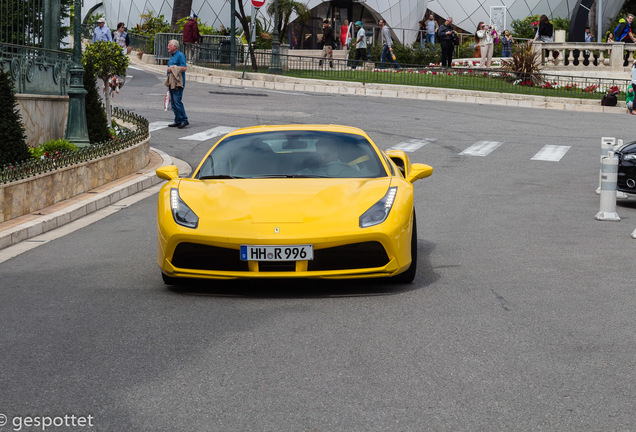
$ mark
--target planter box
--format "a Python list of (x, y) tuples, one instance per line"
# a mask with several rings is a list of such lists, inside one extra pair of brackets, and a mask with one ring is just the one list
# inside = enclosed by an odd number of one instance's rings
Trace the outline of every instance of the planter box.
[(135, 145), (100, 158), (64, 167), (58, 170), (47, 172), (14, 182), (0, 185), (0, 223), (40, 210), (57, 203), (81, 194), (135, 172), (149, 164), (150, 136), (143, 141)]

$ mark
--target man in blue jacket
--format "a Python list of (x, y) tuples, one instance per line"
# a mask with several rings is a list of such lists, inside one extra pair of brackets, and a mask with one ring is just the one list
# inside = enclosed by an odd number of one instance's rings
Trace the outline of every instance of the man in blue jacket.
[(168, 63), (167, 74), (169, 76), (172, 72), (172, 65), (179, 69), (181, 72), (182, 87), (175, 86), (175, 88), (169, 87), (172, 108), (175, 118), (173, 123), (168, 126), (171, 127), (177, 127), (180, 129), (184, 128), (189, 125), (188, 118), (182, 101), (183, 91), (185, 87), (185, 73), (187, 66), (185, 55), (179, 50), (179, 42), (176, 40), (170, 40), (168, 44), (168, 50), (171, 56)]

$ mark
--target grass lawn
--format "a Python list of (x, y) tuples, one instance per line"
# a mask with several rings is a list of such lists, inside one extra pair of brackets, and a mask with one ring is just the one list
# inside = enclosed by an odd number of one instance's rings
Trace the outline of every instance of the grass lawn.
[(438, 68), (432, 69), (404, 69), (366, 70), (337, 69), (322, 68), (324, 69), (285, 70), (283, 75), (293, 77), (371, 83), (394, 84), (459, 89), (545, 96), (591, 99), (601, 100), (603, 95), (613, 86), (619, 86), (618, 100), (624, 100), (625, 96), (624, 90), (628, 84), (628, 80), (618, 80), (598, 79), (563, 76), (553, 77), (548, 81), (533, 85), (529, 80), (523, 81), (517, 78), (512, 74), (500, 71), (468, 69), (454, 69), (450, 71), (445, 71)]

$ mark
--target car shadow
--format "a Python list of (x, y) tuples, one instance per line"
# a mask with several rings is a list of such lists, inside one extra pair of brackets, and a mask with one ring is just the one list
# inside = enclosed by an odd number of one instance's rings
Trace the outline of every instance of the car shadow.
[(317, 279), (252, 279), (230, 280), (186, 280), (182, 285), (165, 287), (170, 292), (181, 295), (195, 295), (229, 297), (262, 298), (310, 298), (394, 295), (426, 288), (439, 279), (439, 275), (433, 271), (430, 257), (435, 247), (433, 243), (418, 239), (418, 269), (415, 280), (409, 284), (398, 283), (388, 278), (368, 279), (323, 280)]
[(617, 206), (627, 208), (636, 209), (636, 201), (635, 196), (630, 196), (628, 197), (630, 198), (626, 199), (617, 200), (616, 203)]

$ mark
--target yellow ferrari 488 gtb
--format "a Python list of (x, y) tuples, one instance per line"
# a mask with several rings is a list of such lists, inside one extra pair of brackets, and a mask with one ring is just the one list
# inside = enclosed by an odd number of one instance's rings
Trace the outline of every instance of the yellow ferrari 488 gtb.
[(332, 125), (285, 125), (251, 127), (236, 130), (226, 135), (215, 144), (189, 178), (179, 178), (176, 166), (166, 166), (157, 170), (157, 176), (168, 181), (161, 189), (158, 201), (158, 263), (166, 284), (177, 284), (185, 278), (233, 279), (240, 278), (359, 278), (392, 277), (407, 284), (415, 278), (417, 263), (416, 221), (413, 202), (413, 181), (432, 175), (433, 167), (411, 162), (403, 151), (380, 151), (366, 133), (357, 128)]

